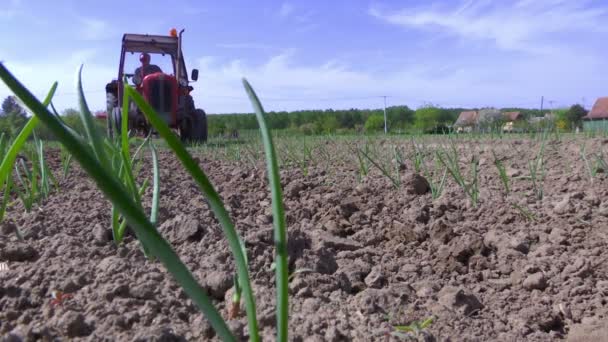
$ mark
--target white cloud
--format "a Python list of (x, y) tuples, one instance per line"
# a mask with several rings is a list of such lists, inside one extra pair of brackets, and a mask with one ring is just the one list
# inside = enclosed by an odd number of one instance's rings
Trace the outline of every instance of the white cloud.
[[(222, 61), (211, 57), (203, 57), (197, 62), (201, 75), (193, 93), (197, 104), (210, 113), (225, 112), (251, 112), (251, 106), (242, 87), (241, 78), (246, 77), (258, 94), (266, 110), (291, 110), (311, 108), (324, 108), (379, 107), (381, 103), (376, 96), (390, 95), (389, 102), (409, 105), (414, 108), (427, 101), (447, 106), (518, 106), (535, 107), (541, 96), (557, 99), (566, 104), (571, 104), (583, 97), (592, 98), (601, 94), (594, 94), (594, 85), (602, 81), (596, 71), (600, 62), (594, 58), (565, 54), (549, 62), (540, 57), (512, 62), (511, 69), (496, 69), (494, 65), (467, 67), (450, 67), (450, 72), (436, 72), (441, 66), (431, 63), (420, 66), (407, 66), (385, 73), (376, 73), (358, 69), (335, 60), (315, 65), (301, 65), (293, 63), (295, 52), (291, 50), (275, 56), (258, 65), (251, 65), (239, 60)], [(578, 84), (577, 91), (573, 91), (572, 84)], [(562, 70), (564, 65), (569, 65), (568, 70)], [(559, 75), (559, 81), (554, 81), (555, 75)], [(583, 78), (588, 84), (579, 83)]]
[[(84, 64), (82, 74), (83, 86), (88, 103), (92, 110), (105, 109), (105, 84), (116, 77), (116, 69), (97, 64), (91, 62), (91, 57), (95, 54), (95, 50), (81, 50), (75, 52), (63, 60), (31, 61), (8, 60), (4, 62), (6, 68), (26, 87), (40, 100), (44, 98), (53, 82), (58, 81), (58, 88), (53, 101), (56, 108), (60, 111), (66, 108), (77, 108), (76, 83), (77, 72), (80, 65)], [(2, 81), (0, 84), (0, 97), (4, 98), (12, 94)]]
[(229, 49), (246, 49), (263, 50), (274, 49), (275, 47), (271, 45), (266, 44), (254, 43), (221, 43), (216, 45), (217, 47)]
[(279, 10), (279, 16), (285, 18), (289, 16), (293, 13), (295, 9), (293, 5), (287, 2), (284, 2), (281, 6)]
[(290, 3), (284, 2), (281, 6), (278, 12), (279, 17), (290, 22), (290, 28), (300, 33), (310, 31), (316, 29), (319, 25), (313, 21), (315, 12), (311, 10), (298, 10), (296, 13), (296, 7)]
[(6, 4), (0, 8), (0, 19), (12, 19), (16, 17), (20, 12), (19, 8), (21, 4), (22, 0), (10, 0), (8, 4)]
[(80, 23), (80, 27), (78, 31), (79, 37), (84, 40), (93, 41), (103, 40), (107, 39), (116, 38), (117, 32), (107, 21), (95, 18), (85, 17), (79, 17), (78, 20)]
[(500, 49), (533, 52), (546, 52), (550, 49), (555, 52), (554, 46), (562, 46), (557, 43), (548, 43), (548, 36), (552, 34), (569, 33), (577, 33), (586, 34), (599, 32), (606, 33), (608, 29), (605, 25), (608, 12), (608, 7), (592, 7), (589, 1), (583, 0), (521, 0), (516, 2), (476, 1), (469, 0), (460, 2), (460, 6), (454, 7), (431, 5), (424, 7), (406, 8), (396, 11), (382, 11), (375, 7), (370, 8), (369, 13), (375, 17), (396, 25), (410, 28), (436, 30), (454, 35), (465, 40), (486, 40), (493, 41)]
[[(247, 78), (256, 91), (266, 110), (284, 110), (337, 108), (379, 108), (382, 104), (381, 95), (388, 95), (388, 105), (404, 104), (414, 108), (426, 102), (447, 106), (514, 106), (537, 107), (542, 94), (547, 99), (556, 100), (558, 105), (571, 105), (585, 96), (589, 101), (603, 95), (598, 93), (598, 86), (604, 83), (603, 75), (596, 71), (606, 69), (604, 59), (565, 52), (550, 59), (538, 56), (509, 61), (509, 68), (499, 68), (494, 63), (466, 66), (456, 63), (445, 65), (431, 61), (421, 64), (403, 64), (391, 70), (379, 72), (350, 65), (336, 58), (315, 64), (295, 62), (299, 52), (293, 49), (284, 51), (256, 64), (238, 59), (225, 59), (207, 56), (188, 62), (188, 66), (198, 68), (200, 72), (199, 81), (193, 84), (193, 95), (197, 106), (210, 113), (251, 112), (252, 108), (242, 85), (242, 77)], [(93, 50), (82, 50), (74, 53), (64, 60), (30, 62), (6, 61), (6, 66), (41, 100), (54, 80), (60, 83), (54, 103), (59, 110), (77, 106), (75, 79), (79, 65), (84, 62), (83, 84), (91, 110), (105, 109), (104, 85), (116, 76), (116, 67), (92, 63), (91, 59), (97, 52)], [(0, 81), (0, 99), (11, 94)]]

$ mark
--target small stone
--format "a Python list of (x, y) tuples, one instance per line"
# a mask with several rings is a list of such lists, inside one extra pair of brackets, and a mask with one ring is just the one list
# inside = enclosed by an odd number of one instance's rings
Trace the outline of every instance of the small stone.
[(81, 337), (90, 335), (93, 329), (90, 325), (85, 322), (85, 318), (83, 314), (72, 311), (67, 311), (59, 320), (59, 325), (62, 326), (66, 335), (71, 338), (77, 337)]
[(608, 336), (608, 322), (605, 320), (597, 319), (593, 319), (589, 320), (584, 317), (580, 324), (574, 324), (570, 329), (568, 335), (568, 341), (573, 342), (603, 341), (605, 341)]
[(522, 175), (522, 171), (511, 167), (508, 167), (506, 171), (507, 176), (511, 178), (518, 177)]
[(405, 181), (403, 184), (405, 188), (408, 193), (412, 193), (418, 195), (422, 195), (431, 191), (430, 186), (427, 180), (422, 176), (418, 174), (411, 174)]
[(575, 210), (570, 200), (570, 196), (566, 195), (563, 200), (555, 204), (554, 208), (554, 212), (559, 215), (563, 215), (566, 214), (571, 213)]
[(154, 297), (154, 293), (153, 288), (155, 287), (148, 284), (142, 284), (134, 287), (130, 289), (130, 293), (132, 297), (145, 300), (153, 299)]
[(24, 340), (19, 334), (14, 332), (11, 332), (9, 333), (3, 337), (2, 341), (5, 342), (23, 342)]
[(216, 271), (209, 274), (205, 277), (206, 284), (210, 295), (215, 298), (220, 300), (224, 299), (226, 293), (233, 285), (233, 278), (229, 273), (221, 271)]
[(356, 250), (362, 248), (361, 244), (351, 239), (334, 236), (324, 232), (315, 231), (313, 235), (313, 249), (326, 249), (331, 248), (331, 249), (343, 251), (344, 250)]
[(344, 341), (348, 340), (348, 339), (335, 325), (331, 325), (326, 331), (324, 340), (333, 342)]
[(351, 197), (343, 200), (341, 202), (339, 206), (339, 211), (343, 218), (349, 218), (352, 214), (360, 210), (357, 204), (360, 201), (355, 197)]
[(95, 244), (99, 246), (105, 245), (107, 243), (112, 240), (111, 232), (110, 230), (105, 228), (100, 224), (96, 224), (93, 229), (93, 235)]
[(477, 299), (477, 297), (467, 291), (463, 288), (446, 286), (439, 293), (439, 303), (445, 307), (451, 310), (466, 316), (468, 316), (483, 308), (483, 304)]
[(543, 291), (547, 286), (547, 282), (546, 278), (542, 272), (538, 272), (528, 276), (524, 281), (523, 283), (523, 287), (531, 291), (535, 289)]
[(446, 222), (442, 219), (433, 222), (430, 227), (430, 237), (434, 242), (442, 244), (446, 244), (454, 237), (454, 233), (451, 227), (445, 223)]
[(365, 279), (365, 283), (368, 287), (375, 288), (380, 288), (384, 286), (386, 282), (386, 279), (382, 271), (382, 270), (381, 266), (376, 266), (374, 267), (373, 267), (371, 272), (367, 275)]
[(3, 248), (0, 252), (0, 260), (11, 262), (17, 262), (30, 261), (34, 260), (38, 258), (38, 253), (32, 246), (21, 243), (15, 243)]
[(559, 228), (553, 228), (550, 234), (549, 235), (549, 240), (555, 244), (558, 245), (566, 243), (568, 240), (566, 233), (563, 229)]
[(565, 266), (562, 272), (562, 277), (566, 278), (571, 277), (575, 277), (584, 278), (591, 274), (591, 268), (590, 264), (586, 259), (582, 257), (578, 257), (574, 262)]
[(528, 254), (528, 253), (530, 249), (531, 242), (527, 235), (521, 234), (519, 234), (512, 238), (511, 239), (509, 245), (512, 249), (516, 250), (524, 254)]

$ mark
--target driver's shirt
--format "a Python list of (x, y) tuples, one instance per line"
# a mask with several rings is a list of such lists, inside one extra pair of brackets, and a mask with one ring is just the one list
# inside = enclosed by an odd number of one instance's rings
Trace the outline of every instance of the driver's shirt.
[(141, 73), (142, 68), (138, 67), (135, 71), (133, 76), (133, 80), (135, 84), (139, 85), (144, 77), (147, 75), (152, 74), (158, 72), (162, 72), (161, 68), (156, 65), (152, 64), (151, 64), (144, 66), (143, 72), (143, 76)]

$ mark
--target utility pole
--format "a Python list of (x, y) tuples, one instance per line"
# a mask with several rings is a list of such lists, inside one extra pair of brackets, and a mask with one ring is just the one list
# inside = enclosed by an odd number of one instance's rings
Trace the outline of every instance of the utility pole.
[(386, 105), (386, 97), (388, 96), (383, 96), (384, 100), (384, 131), (386, 135), (387, 133), (387, 122)]

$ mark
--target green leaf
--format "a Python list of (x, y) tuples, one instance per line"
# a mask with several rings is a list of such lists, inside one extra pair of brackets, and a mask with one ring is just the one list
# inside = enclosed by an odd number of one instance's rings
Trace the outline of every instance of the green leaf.
[(277, 307), (277, 341), (288, 341), (288, 315), (289, 311), (288, 302), (288, 280), (287, 235), (284, 208), (282, 198), (282, 192), (276, 154), (271, 135), (266, 123), (262, 106), (256, 94), (246, 79), (243, 79), (243, 83), (255, 111), (262, 136), (266, 157), (269, 181), (271, 190), (276, 255), (275, 259), (276, 267)]

